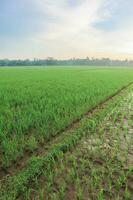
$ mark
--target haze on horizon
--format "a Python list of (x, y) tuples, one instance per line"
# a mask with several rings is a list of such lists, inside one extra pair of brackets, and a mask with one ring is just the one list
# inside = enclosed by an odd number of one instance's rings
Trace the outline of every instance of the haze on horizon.
[(118, 59), (133, 58), (133, 1), (131, 0), (64, 0), (5, 0), (0, 2), (0, 54), (0, 58), (22, 58), (20, 59), (29, 58), (44, 58), (49, 56), (62, 59), (64, 58), (79, 57), (79, 58), (88, 56), (118, 58)]

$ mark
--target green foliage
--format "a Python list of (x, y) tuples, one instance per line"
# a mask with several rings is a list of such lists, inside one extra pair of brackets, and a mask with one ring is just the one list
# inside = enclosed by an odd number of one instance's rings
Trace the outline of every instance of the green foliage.
[(27, 142), (27, 149), (31, 151), (32, 153), (36, 148), (37, 150), (37, 143), (36, 139), (33, 135), (27, 140), (26, 144)]

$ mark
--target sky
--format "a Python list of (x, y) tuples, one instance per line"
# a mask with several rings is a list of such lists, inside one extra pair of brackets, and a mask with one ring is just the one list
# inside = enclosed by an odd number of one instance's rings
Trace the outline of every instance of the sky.
[(43, 58), (52, 57), (62, 59), (77, 57), (81, 58), (86, 57), (106, 57), (122, 59), (126, 58), (131, 59), (133, 58), (133, 0), (0, 0), (0, 58), (18, 59), (35, 58)]

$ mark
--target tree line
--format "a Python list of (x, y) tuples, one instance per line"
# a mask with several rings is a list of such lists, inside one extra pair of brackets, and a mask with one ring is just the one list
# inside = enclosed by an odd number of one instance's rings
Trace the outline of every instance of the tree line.
[(23, 60), (17, 59), (19, 60), (1, 59), (0, 61), (0, 65), (1, 67), (8, 66), (81, 66), (79, 65), (86, 66), (132, 66), (133, 68), (133, 60), (127, 60), (129, 59), (121, 60), (113, 60), (109, 58), (100, 58), (102, 59), (94, 58), (89, 58), (89, 57), (81, 59), (82, 58), (75, 58), (63, 60), (55, 59), (51, 57), (50, 57), (46, 59), (32, 59), (34, 60), (27, 59)]

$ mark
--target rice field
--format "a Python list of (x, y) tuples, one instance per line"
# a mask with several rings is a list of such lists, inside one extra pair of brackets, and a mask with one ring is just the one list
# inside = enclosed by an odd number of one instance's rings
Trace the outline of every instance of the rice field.
[(0, 199), (40, 199), (61, 200), (92, 199), (97, 200), (112, 199), (133, 199), (133, 161), (132, 157), (133, 151), (133, 128), (132, 124), (133, 110), (133, 70), (128, 68), (90, 68), (89, 67), (53, 67), (49, 68), (37, 67), (27, 67), (1, 68), (0, 71)]

